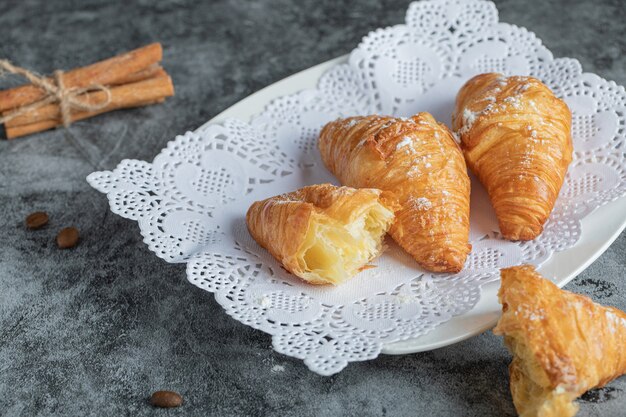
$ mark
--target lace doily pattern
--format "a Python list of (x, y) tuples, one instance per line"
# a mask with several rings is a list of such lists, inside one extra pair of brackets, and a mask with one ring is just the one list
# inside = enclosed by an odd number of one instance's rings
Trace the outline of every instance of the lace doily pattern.
[[(626, 93), (623, 87), (583, 72), (577, 60), (566, 58), (555, 59), (531, 31), (498, 21), (497, 11), (492, 2), (476, 0), (426, 0), (410, 4), (404, 24), (371, 32), (351, 54), (348, 63), (335, 66), (320, 78), (316, 89), (278, 98), (249, 122), (230, 119), (221, 124), (210, 124), (175, 139), (151, 163), (124, 159), (114, 171), (95, 172), (88, 177), (89, 184), (107, 195), (113, 212), (138, 222), (146, 244), (156, 255), (169, 262), (186, 262), (189, 282), (212, 293), (228, 314), (242, 323), (271, 334), (275, 350), (303, 360), (311, 370), (325, 376), (337, 373), (350, 362), (376, 358), (384, 344), (421, 336), (456, 315), (469, 311), (479, 301), (481, 285), (497, 280), (499, 268), (523, 263), (542, 264), (555, 252), (572, 247), (581, 236), (581, 219), (602, 205), (626, 195)], [(462, 272), (453, 276), (424, 272), (391, 241), (374, 269), (367, 270), (338, 288), (309, 286), (294, 278), (252, 240), (245, 227), (245, 211), (253, 201), (315, 183), (336, 182), (321, 163), (316, 143), (320, 129), (327, 121), (352, 115), (380, 113), (404, 116), (427, 110), (444, 123), (450, 120), (455, 95), (462, 84), (473, 75), (491, 71), (539, 77), (567, 102), (573, 113), (574, 159), (554, 210), (541, 237), (530, 242), (511, 242), (501, 239), (495, 216), (483, 188), (473, 178), (470, 239), (473, 249)]]

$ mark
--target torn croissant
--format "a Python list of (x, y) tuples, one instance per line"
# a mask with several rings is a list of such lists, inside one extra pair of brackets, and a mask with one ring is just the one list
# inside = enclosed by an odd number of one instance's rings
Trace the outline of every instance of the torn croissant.
[(572, 159), (571, 122), (571, 113), (565, 102), (556, 97), (549, 88), (535, 78), (516, 76), (508, 77), (495, 73), (480, 74), (469, 80), (458, 92), (452, 126), (460, 136), (461, 144), (468, 167), (475, 173), (486, 188), (498, 219), (501, 232), (505, 238), (512, 240), (532, 240), (540, 234), (552, 210), (563, 183), (568, 166)]
[(617, 309), (593, 303), (589, 298), (559, 289), (556, 285), (540, 276), (532, 266), (520, 266), (501, 270), (502, 283), (498, 296), (503, 307), (503, 314), (494, 330), (495, 334), (504, 335), (505, 343), (514, 356), (510, 368), (510, 385), (514, 404), (519, 415), (523, 417), (569, 417), (576, 414), (578, 407), (573, 401), (589, 389), (600, 387), (626, 372), (626, 313)]
[(329, 184), (323, 184), (305, 187), (296, 191), (253, 203), (247, 212), (246, 221), (251, 235), (261, 246), (265, 248), (290, 272), (312, 284), (338, 284), (348, 279), (367, 266), (365, 265), (381, 253), (385, 234), (393, 222), (395, 202), (379, 190), (371, 189), (355, 189), (347, 187), (339, 187)]
[(428, 113), (420, 113), (407, 119), (384, 116), (369, 116), (340, 119), (327, 124), (321, 132), (318, 145), (325, 165), (344, 185), (355, 187), (371, 187), (394, 193), (401, 206), (390, 232), (395, 241), (423, 267), (431, 271), (446, 272), (458, 272), (462, 269), (471, 247), (468, 242), (469, 230), (470, 182), (462, 153), (451, 133), (444, 125), (439, 123)]

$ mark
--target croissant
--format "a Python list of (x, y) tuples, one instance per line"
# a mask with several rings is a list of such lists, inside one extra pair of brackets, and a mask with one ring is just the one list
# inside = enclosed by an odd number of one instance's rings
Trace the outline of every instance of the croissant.
[(370, 261), (382, 252), (382, 241), (394, 218), (394, 211), (397, 206), (392, 196), (383, 195), (380, 190), (339, 187), (329, 184), (322, 184), (305, 187), (296, 191), (253, 203), (247, 212), (246, 219), (248, 229), (253, 238), (266, 249), (290, 272), (312, 284), (339, 284), (357, 273)]
[(520, 266), (501, 270), (502, 283), (499, 292), (499, 299), (503, 307), (503, 314), (494, 330), (496, 334), (504, 335), (505, 343), (514, 356), (510, 368), (510, 385), (514, 404), (519, 415), (525, 417), (568, 417), (576, 414), (578, 407), (573, 401), (589, 389), (602, 386), (626, 372), (626, 313), (617, 309), (593, 303), (589, 298), (559, 289), (556, 285), (540, 276), (532, 266)]
[(420, 113), (410, 118), (398, 118), (382, 116), (353, 117), (328, 123), (321, 132), (318, 145), (325, 165), (344, 185), (355, 187), (371, 187), (391, 192), (396, 196), (401, 207), (390, 230), (391, 237), (423, 267), (432, 271), (457, 272), (461, 270), (471, 247), (468, 242), (469, 234), (470, 181), (462, 154), (450, 131), (427, 113)]
[(540, 234), (552, 210), (564, 180), (568, 166), (572, 159), (571, 122), (571, 113), (565, 102), (557, 98), (548, 87), (535, 78), (517, 76), (507, 77), (494, 73), (480, 74), (469, 80), (458, 93), (453, 118), (453, 127), (459, 135), (467, 164), (486, 188), (498, 219), (501, 233), (506, 238), (512, 240), (532, 240)]

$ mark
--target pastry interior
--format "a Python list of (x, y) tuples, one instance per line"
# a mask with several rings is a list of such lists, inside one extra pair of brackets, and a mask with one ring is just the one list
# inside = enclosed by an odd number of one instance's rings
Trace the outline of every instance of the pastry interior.
[(326, 283), (339, 284), (359, 272), (367, 263), (380, 254), (383, 248), (383, 239), (386, 232), (394, 221), (394, 213), (376, 200), (372, 204), (360, 207), (358, 213), (352, 213), (349, 221), (343, 221), (330, 217), (323, 213), (314, 213), (310, 218), (309, 226), (305, 237), (297, 255), (297, 262), (302, 271), (303, 278), (313, 283)]

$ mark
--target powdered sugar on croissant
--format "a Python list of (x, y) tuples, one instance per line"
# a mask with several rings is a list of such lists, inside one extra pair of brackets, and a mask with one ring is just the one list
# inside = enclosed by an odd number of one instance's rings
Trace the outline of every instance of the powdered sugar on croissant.
[(471, 247), (468, 242), (469, 230), (469, 206), (470, 184), (462, 154), (450, 131), (427, 113), (420, 113), (410, 118), (399, 118), (384, 116), (369, 116), (341, 119), (327, 124), (320, 133), (319, 148), (324, 162), (331, 172), (345, 185), (356, 187), (378, 188), (395, 194), (402, 208), (396, 212), (396, 219), (390, 231), (391, 237), (424, 268), (434, 271), (457, 272), (461, 270)]
[(553, 208), (572, 158), (571, 123), (571, 112), (565, 103), (554, 95), (549, 88), (535, 78), (517, 76), (507, 77), (494, 73), (480, 74), (469, 80), (458, 93), (453, 118), (453, 127), (459, 135), (467, 164), (486, 188), (499, 221), (500, 229), (504, 237), (513, 240), (531, 240), (539, 235)]

